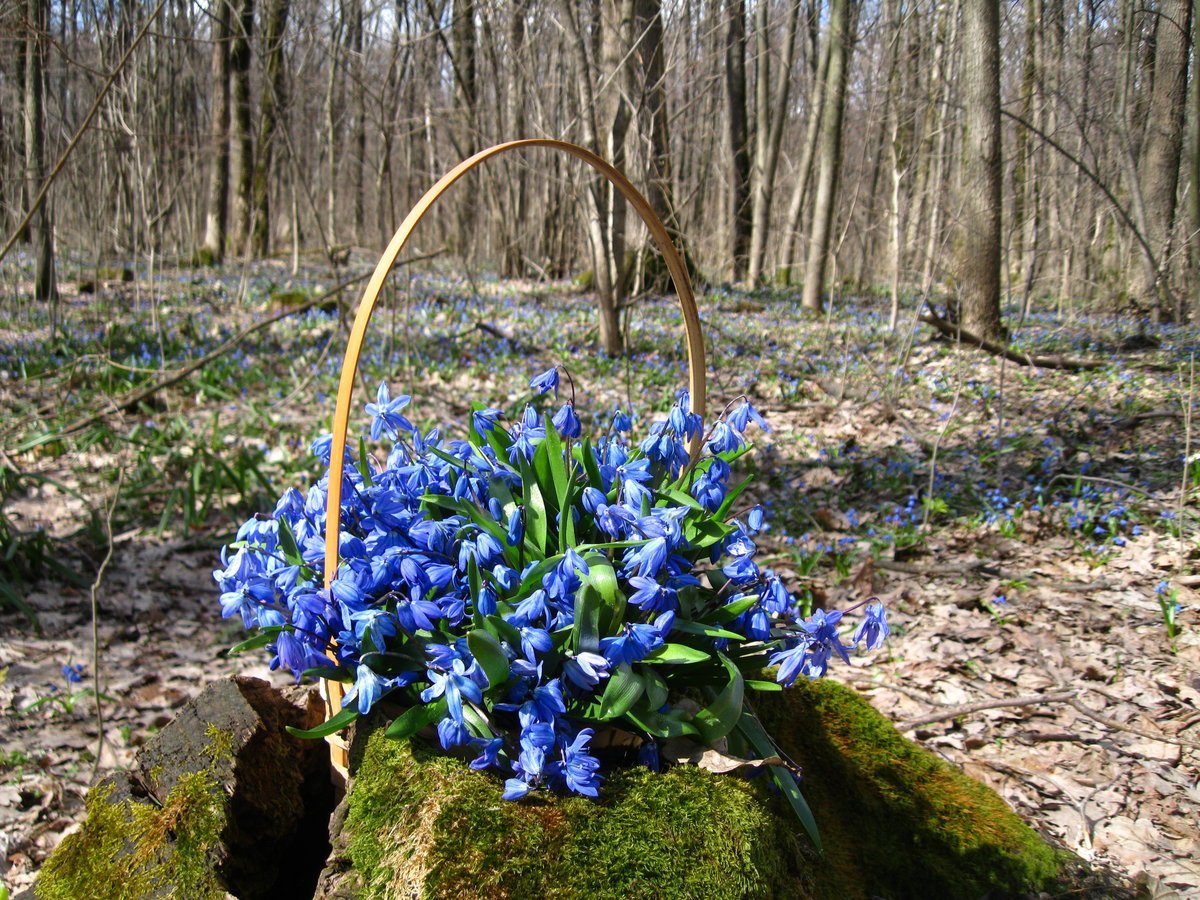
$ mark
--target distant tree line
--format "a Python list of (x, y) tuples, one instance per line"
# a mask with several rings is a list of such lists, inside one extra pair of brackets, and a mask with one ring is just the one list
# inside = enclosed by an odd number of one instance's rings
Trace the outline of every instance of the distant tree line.
[[(893, 321), (910, 294), (959, 298), (962, 326), (989, 338), (1001, 335), (1000, 302), (1048, 299), (1062, 309), (1096, 306), (1166, 320), (1200, 311), (1200, 91), (1193, 62), (1199, 24), (1187, 0), (699, 0), (200, 0), (9, 0), (0, 10), (0, 223), (34, 252), (38, 298), (54, 297), (54, 246), (89, 261), (133, 258), (172, 263), (381, 247), (412, 202), (453, 162), (494, 142), (528, 136), (565, 138), (586, 145), (628, 172), (685, 247), (691, 264), (712, 281), (795, 284), (804, 306), (819, 310), (833, 287), (891, 297)], [(588, 270), (605, 314), (601, 342), (613, 353), (622, 348), (615, 310), (658, 272), (637, 222), (615, 195), (573, 160), (536, 151), (483, 170), (424, 231), (422, 240), (507, 275), (559, 277)], [(33, 216), (30, 206), (108, 79), (113, 79), (95, 118)], [(120, 63), (142, 28), (145, 39)]]

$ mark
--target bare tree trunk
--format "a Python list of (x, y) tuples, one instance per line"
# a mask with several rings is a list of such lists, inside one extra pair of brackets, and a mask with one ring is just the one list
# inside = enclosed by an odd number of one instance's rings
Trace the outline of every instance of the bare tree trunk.
[[(1189, 102), (1190, 157), (1188, 161), (1190, 184), (1188, 199), (1189, 250), (1191, 261), (1190, 277), (1192, 286), (1192, 319), (1200, 318), (1200, 70), (1200, 66), (1194, 64), (1191, 76)], [(1194, 56), (1200, 49), (1200, 13), (1192, 11), (1192, 47)]]
[(959, 281), (962, 299), (962, 325), (973, 334), (991, 341), (1001, 338), (1000, 298), (1001, 196), (1002, 165), (1001, 160), (999, 61), (999, 9), (996, 0), (963, 0), (962, 7), (964, 134), (962, 173), (962, 209), (959, 242)]
[(803, 308), (814, 311), (821, 310), (826, 265), (831, 243), (833, 216), (840, 159), (842, 124), (850, 45), (852, 40), (850, 32), (850, 0), (831, 0), (829, 27), (829, 57), (824, 96), (820, 144), (820, 162), (802, 299)]
[(270, 192), (276, 128), (279, 115), (286, 106), (286, 82), (283, 55), (283, 42), (289, 10), (289, 0), (271, 0), (263, 40), (265, 52), (265, 81), (261, 103), (257, 157), (255, 161), (253, 183), (254, 221), (251, 252), (255, 256), (266, 256), (270, 250), (271, 224)]
[[(628, 69), (635, 19), (635, 0), (600, 0), (597, 12), (600, 20), (592, 32), (599, 41), (599, 62), (595, 66), (573, 0), (562, 0), (568, 19), (579, 73), (580, 115), (585, 144), (619, 168), (624, 164), (625, 141), (631, 119), (628, 97)], [(619, 307), (625, 284), (625, 202), (605, 178), (591, 178), (585, 197), (588, 208), (588, 236), (592, 254), (594, 279), (600, 315), (600, 344), (605, 353), (611, 356), (624, 355), (624, 339), (620, 324)], [(598, 96), (596, 85), (603, 86)]]
[(253, 163), (253, 144), (251, 132), (251, 95), (250, 72), (252, 60), (251, 45), (254, 20), (254, 0), (238, 0), (237, 14), (233, 26), (233, 37), (230, 50), (232, 113), (231, 172), (233, 193), (231, 241), (237, 253), (242, 254), (248, 250), (252, 204)]
[[(453, 37), (454, 51), (453, 66), (456, 78), (456, 102), (460, 124), (458, 152), (463, 156), (471, 155), (476, 149), (478, 128), (477, 119), (478, 88), (476, 54), (475, 0), (454, 0)], [(459, 192), (458, 204), (456, 247), (463, 258), (468, 258), (473, 252), (475, 223), (479, 217), (474, 194), (470, 192)]]
[[(506, 137), (516, 139), (524, 137), (526, 133), (524, 94), (526, 82), (522, 60), (526, 43), (528, 6), (529, 0), (514, 0), (509, 18), (509, 48), (517, 68), (512, 80), (507, 84), (506, 107), (510, 132)], [(521, 236), (520, 227), (525, 221), (528, 199), (527, 168), (519, 161), (513, 166), (509, 183), (509, 221), (505, 223), (502, 273), (509, 277), (516, 277), (524, 271), (523, 255), (519, 240)]]
[(354, 94), (354, 123), (352, 135), (353, 154), (351, 160), (353, 203), (353, 239), (356, 244), (362, 243), (365, 220), (365, 194), (364, 189), (366, 165), (366, 86), (364, 60), (364, 28), (362, 0), (348, 0), (347, 19), (347, 69)]
[(745, 60), (745, 0), (728, 0), (726, 11), (727, 19), (727, 33), (725, 49), (725, 72), (729, 150), (732, 162), (729, 172), (729, 219), (728, 234), (729, 272), (732, 281), (738, 282), (746, 275), (751, 227), (750, 208), (750, 161), (748, 141)]
[(337, 229), (337, 196), (338, 152), (336, 102), (340, 49), (344, 27), (344, 10), (339, 8), (335, 15), (330, 44), (332, 50), (326, 86), (324, 109), (324, 122), (327, 146), (327, 172), (326, 213), (327, 223), (326, 233), (327, 239), (327, 250), (332, 251), (336, 246), (339, 233)]
[(206, 219), (204, 254), (213, 264), (220, 264), (224, 259), (228, 213), (230, 95), (230, 8), (226, 0), (219, 0), (214, 5), (212, 19), (212, 50), (211, 77), (213, 94), (210, 145), (211, 162)]
[[(45, 89), (44, 64), (48, 25), (49, 0), (27, 0), (27, 35), (25, 51), (25, 156), (27, 192), (31, 200), (40, 192), (45, 175)], [(58, 325), (58, 294), (54, 266), (53, 225), (50, 204), (44, 202), (31, 221), (31, 234), (35, 248), (35, 268), (34, 291), (35, 301), (49, 303), (51, 338), (56, 334)]]
[[(793, 0), (785, 27), (781, 65), (776, 80), (774, 104), (768, 104), (769, 87), (768, 66), (763, 61), (758, 76), (762, 83), (756, 87), (757, 104), (755, 173), (749, 275), (750, 284), (760, 283), (765, 260), (772, 202), (784, 127), (786, 123), (800, 9), (800, 0)], [(767, 28), (766, 3), (760, 2), (757, 28), (763, 37), (756, 37), (759, 59), (766, 60), (769, 56), (769, 43), (765, 37)]]
[[(809, 113), (804, 132), (804, 142), (799, 163), (796, 168), (797, 176), (785, 218), (786, 231), (783, 242), (780, 257), (785, 276), (790, 282), (800, 250), (800, 238), (802, 234), (805, 208), (809, 198), (813, 165), (818, 139), (820, 135), (830, 48), (828, 37), (822, 42), (817, 34), (816, 41), (819, 45), (816, 64), (811, 71), (809, 106)], [(813, 20), (817, 18), (818, 11), (815, 6)]]
[(1138, 170), (1146, 212), (1146, 238), (1150, 242), (1158, 261), (1158, 278), (1152, 282), (1144, 270), (1134, 277), (1132, 288), (1152, 306), (1157, 321), (1172, 318), (1169, 287), (1166, 282), (1176, 210), (1176, 197), (1187, 92), (1188, 47), (1191, 30), (1192, 4), (1187, 0), (1161, 0), (1155, 32), (1154, 77), (1149, 106), (1144, 147)]

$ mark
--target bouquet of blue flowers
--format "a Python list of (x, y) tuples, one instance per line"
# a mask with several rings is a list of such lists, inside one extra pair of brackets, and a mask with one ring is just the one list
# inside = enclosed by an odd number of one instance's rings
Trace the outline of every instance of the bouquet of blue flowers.
[[(371, 440), (394, 442), (384, 465), (369, 456), (364, 437), (356, 460), (346, 451), (337, 575), (323, 588), (328, 475), (305, 494), (291, 488), (270, 514), (250, 518), (222, 554), (223, 568), (215, 572), (224, 617), (238, 616), (255, 635), (237, 649), (267, 646), (274, 666), (347, 684), (342, 710), (304, 737), (331, 735), (386, 699), (405, 709), (386, 729), (398, 739), (434, 726), (442, 748), (470, 754), (472, 767), (503, 772), (507, 800), (544, 788), (596, 796), (603, 778), (593, 742), (601, 731), (655, 768), (663, 743), (682, 740), (769, 762), (765, 767), (815, 838), (815, 831), (791, 766), (780, 758), (744, 698), (747, 690), (776, 691), (802, 677), (816, 678), (858, 643), (875, 650), (889, 633), (884, 608), (872, 600), (847, 643), (840, 629), (842, 612), (819, 610), (805, 618), (778, 575), (757, 565), (754, 536), (764, 527), (762, 508), (738, 508), (745, 482), (730, 486), (731, 463), (748, 450), (746, 429), (767, 425), (745, 398), (731, 404), (707, 431), (682, 390), (665, 419), (634, 444), (630, 417), (618, 409), (604, 434), (584, 435), (569, 375), (570, 401), (558, 406), (560, 367), (531, 379), (533, 395), (518, 418), (479, 405), (471, 412), (467, 440), (444, 440), (437, 430), (423, 434), (402, 414), (410, 398), (392, 397), (384, 384), (368, 407)], [(315, 442), (314, 452), (329, 464), (329, 436)]]

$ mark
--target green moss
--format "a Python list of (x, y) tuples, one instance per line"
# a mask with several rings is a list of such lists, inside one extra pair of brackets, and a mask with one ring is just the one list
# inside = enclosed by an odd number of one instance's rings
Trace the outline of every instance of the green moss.
[(802, 681), (791, 690), (759, 700), (760, 719), (782, 749), (803, 766), (806, 777), (801, 786), (819, 824), (833, 875), (817, 895), (846, 899), (869, 896), (969, 898), (1017, 893), (1051, 886), (1061, 867), (1061, 856), (1020, 820), (995, 793), (900, 735), (889, 721), (852, 690), (831, 681)]
[(460, 897), (663, 898), (804, 897), (800, 847), (791, 821), (750, 783), (682, 766), (660, 776), (641, 769), (617, 772), (605, 783), (600, 803), (577, 797), (541, 797), (515, 804), (501, 800), (501, 781), (410, 742), (393, 742), (377, 732), (367, 740), (350, 797), (346, 827), (350, 836), (348, 853), (369, 897)]
[(830, 682), (803, 683), (790, 692), (759, 696), (757, 709), (766, 727), (805, 771), (804, 791), (821, 828), (826, 854), (819, 857), (803, 837), (794, 815), (758, 783), (681, 766), (658, 775), (639, 769), (615, 772), (603, 785), (600, 800), (545, 796), (512, 804), (501, 800), (501, 781), (417, 743), (388, 741), (379, 730), (356, 746), (346, 829), (349, 859), (364, 883), (363, 896), (376, 898), (464, 896), (574, 898), (837, 898), (995, 898), (1054, 888), (1062, 859), (989, 790), (898, 734), (890, 723), (852, 690)]
[(224, 801), (208, 772), (184, 775), (161, 807), (128, 799), (112, 803), (113, 783), (102, 784), (90, 793), (86, 801), (87, 817), (80, 831), (66, 837), (44, 866), (34, 892), (42, 900), (71, 900), (96, 895), (97, 885), (104, 885), (104, 895), (115, 900), (141, 900), (148, 897), (222, 898), (226, 892), (216, 878), (211, 852), (218, 848), (225, 819)]
[(234, 747), (235, 739), (232, 732), (218, 728), (214, 723), (208, 723), (205, 730), (205, 735), (208, 740), (207, 751), (214, 766), (221, 762), (233, 763), (234, 758)]

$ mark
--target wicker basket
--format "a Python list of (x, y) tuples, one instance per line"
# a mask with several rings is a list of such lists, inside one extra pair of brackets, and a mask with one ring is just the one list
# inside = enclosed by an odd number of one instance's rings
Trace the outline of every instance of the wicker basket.
[[(688, 272), (665, 227), (641, 193), (618, 170), (589, 150), (571, 143), (550, 139), (525, 139), (499, 144), (482, 151), (458, 164), (429, 189), (408, 214), (385, 250), (365, 290), (351, 330), (341, 371), (332, 431), (325, 544), (325, 587), (329, 588), (337, 572), (344, 456), (353, 391), (365, 334), (384, 282), (419, 222), (440, 197), (465, 174), (485, 161), (508, 152), (530, 148), (545, 148), (569, 154), (585, 162), (611, 182), (638, 212), (663, 256), (681, 307), (688, 351), (689, 381), (693, 410), (701, 415), (705, 412), (706, 389), (704, 348), (699, 317)], [(327, 680), (323, 682), (327, 718), (340, 710), (344, 691), (341, 682)], [(344, 776), (348, 766), (348, 748), (341, 736), (336, 734), (329, 737), (334, 768)], [(699, 450), (698, 437), (691, 448), (694, 457)]]

